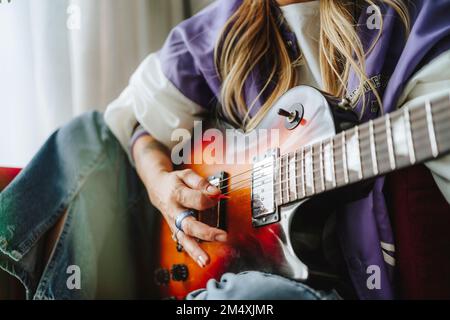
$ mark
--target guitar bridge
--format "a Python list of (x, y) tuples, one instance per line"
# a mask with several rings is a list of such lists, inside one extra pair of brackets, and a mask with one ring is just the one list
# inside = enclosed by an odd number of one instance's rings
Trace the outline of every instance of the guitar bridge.
[(279, 156), (279, 148), (271, 149), (262, 156), (260, 157), (255, 157), (253, 163), (251, 196), (252, 218), (252, 223), (254, 227), (259, 227), (274, 223), (279, 221), (279, 217), (275, 200), (275, 193), (277, 160)]

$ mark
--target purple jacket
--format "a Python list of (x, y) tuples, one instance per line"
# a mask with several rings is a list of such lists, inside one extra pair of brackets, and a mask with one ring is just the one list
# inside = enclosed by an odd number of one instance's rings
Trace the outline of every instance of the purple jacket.
[[(381, 37), (374, 49), (367, 58), (366, 72), (370, 78), (377, 77), (385, 113), (392, 111), (409, 78), (422, 66), (443, 52), (450, 49), (450, 0), (417, 0), (410, 3), (411, 31), (407, 40), (403, 32), (403, 25), (393, 9), (380, 3), (380, 8), (384, 18), (384, 27)], [(159, 55), (163, 70), (166, 76), (185, 96), (205, 108), (212, 108), (217, 105), (221, 85), (214, 63), (214, 47), (224, 24), (240, 5), (243, 0), (218, 0), (193, 17), (183, 22), (173, 29)], [(342, 247), (352, 281), (360, 299), (394, 299), (393, 267), (384, 261), (383, 254), (389, 254), (381, 249), (381, 242), (393, 244), (394, 240), (383, 192), (384, 178), (379, 178), (375, 183), (374, 188), (366, 198), (349, 204), (339, 212), (338, 229)], [(254, 100), (261, 88), (261, 79), (265, 78), (264, 71), (254, 71), (245, 86), (245, 96), (248, 103)], [(364, 44), (369, 47), (379, 30), (368, 30), (366, 23), (368, 18), (366, 10), (362, 10), (358, 31)], [(381, 274), (381, 289), (369, 289), (366, 282), (368, 278), (367, 268), (372, 265), (380, 266)], [(363, 122), (375, 117), (380, 114), (374, 95), (368, 91), (367, 96), (369, 106), (362, 115)], [(281, 25), (284, 40), (294, 45), (288, 47), (293, 58), (300, 54), (295, 34), (286, 27)], [(352, 74), (348, 82), (349, 93), (354, 90), (357, 82)], [(254, 110), (262, 104), (265, 95), (262, 95)], [(354, 109), (359, 112), (363, 112), (359, 102)]]

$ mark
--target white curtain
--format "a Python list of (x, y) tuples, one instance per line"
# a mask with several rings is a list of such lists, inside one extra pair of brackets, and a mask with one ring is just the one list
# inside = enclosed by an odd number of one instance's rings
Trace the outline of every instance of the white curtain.
[(13, 0), (9, 3), (3, 1), (0, 5), (0, 166), (25, 166), (48, 136), (58, 127), (77, 115), (89, 110), (104, 110), (108, 103), (118, 96), (127, 83), (130, 76), (141, 60), (148, 54), (159, 49), (171, 28), (185, 18), (185, 13), (197, 11), (212, 1), (204, 0), (99, 0)]

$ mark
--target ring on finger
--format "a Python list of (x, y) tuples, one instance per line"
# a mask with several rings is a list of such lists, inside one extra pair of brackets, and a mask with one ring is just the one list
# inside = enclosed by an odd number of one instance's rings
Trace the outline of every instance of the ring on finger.
[(183, 211), (176, 217), (175, 222), (175, 226), (177, 230), (182, 231), (184, 232), (182, 226), (182, 224), (183, 220), (189, 217), (193, 217), (196, 218), (196, 214), (195, 211), (191, 210), (186, 210), (184, 211)]

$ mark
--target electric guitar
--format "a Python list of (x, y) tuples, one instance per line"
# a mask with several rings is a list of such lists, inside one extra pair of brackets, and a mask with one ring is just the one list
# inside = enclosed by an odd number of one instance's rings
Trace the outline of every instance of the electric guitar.
[[(223, 273), (256, 270), (274, 273), (300, 281), (307, 280), (311, 272), (308, 264), (294, 248), (291, 229), (297, 218), (302, 216), (302, 209), (312, 198), (331, 191), (344, 189), (356, 183), (369, 180), (387, 173), (445, 155), (450, 151), (450, 95), (413, 108), (403, 108), (372, 121), (358, 125), (356, 116), (345, 103), (308, 86), (299, 86), (290, 90), (280, 98), (255, 130), (260, 132), (276, 129), (278, 133), (277, 139), (271, 139), (268, 146), (251, 134), (237, 130), (233, 133), (248, 142), (242, 148), (224, 148), (222, 157), (234, 160), (221, 164), (183, 164), (179, 169), (190, 168), (202, 176), (209, 177), (209, 181), (218, 187), (227, 198), (220, 200), (217, 207), (197, 214), (200, 221), (227, 231), (229, 240), (226, 244), (205, 242), (199, 243), (212, 259), (208, 266), (201, 268), (173, 241), (171, 232), (165, 221), (160, 222), (158, 265), (154, 275), (162, 297), (182, 298), (195, 289), (204, 288), (210, 278), (220, 279)], [(213, 141), (192, 140), (192, 159), (202, 159), (204, 151)], [(247, 159), (252, 156), (248, 161), (236, 161), (236, 159)]]

